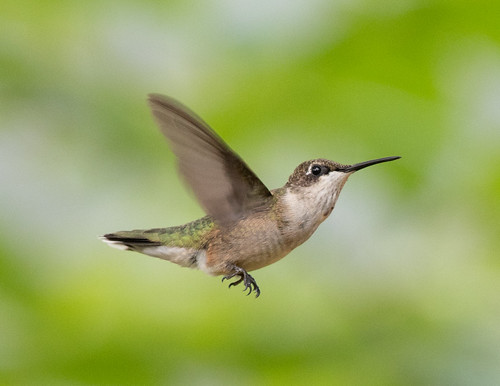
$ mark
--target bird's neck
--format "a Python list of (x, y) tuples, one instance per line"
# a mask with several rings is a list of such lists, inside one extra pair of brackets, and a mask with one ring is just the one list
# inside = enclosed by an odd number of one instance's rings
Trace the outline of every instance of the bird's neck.
[(308, 239), (322, 222), (329, 216), (333, 209), (344, 184), (333, 187), (331, 186), (319, 187), (302, 187), (298, 188), (288, 187), (284, 187), (279, 199), (282, 210), (280, 210), (284, 225), (286, 223), (287, 233), (290, 238), (297, 241), (299, 245)]

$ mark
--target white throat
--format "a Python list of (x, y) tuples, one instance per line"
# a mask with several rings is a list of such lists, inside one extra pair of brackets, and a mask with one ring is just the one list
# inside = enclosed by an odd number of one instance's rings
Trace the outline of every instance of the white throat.
[(305, 187), (295, 187), (289, 188), (283, 197), (283, 201), (287, 207), (284, 213), (293, 237), (300, 239), (299, 244), (307, 240), (320, 224), (329, 216), (333, 209), (340, 193), (344, 185), (351, 173), (346, 173), (333, 171), (328, 174), (320, 177), (313, 185)]

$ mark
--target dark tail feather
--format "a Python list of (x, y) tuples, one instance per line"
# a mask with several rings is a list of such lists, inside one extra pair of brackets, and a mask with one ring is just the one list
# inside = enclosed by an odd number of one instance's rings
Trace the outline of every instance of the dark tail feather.
[(157, 241), (153, 241), (147, 238), (139, 237), (129, 237), (113, 233), (109, 233), (111, 234), (106, 234), (100, 237), (101, 240), (105, 242), (112, 247), (124, 250), (131, 250), (136, 251), (145, 247), (150, 247), (159, 246), (163, 244)]
[(112, 247), (124, 250), (129, 250), (134, 251), (173, 262), (182, 266), (187, 267), (196, 268), (198, 255), (200, 251), (199, 249), (173, 245), (169, 245), (159, 240), (159, 234), (162, 232), (155, 232), (157, 229), (147, 231), (141, 230), (117, 232), (103, 235), (99, 238)]

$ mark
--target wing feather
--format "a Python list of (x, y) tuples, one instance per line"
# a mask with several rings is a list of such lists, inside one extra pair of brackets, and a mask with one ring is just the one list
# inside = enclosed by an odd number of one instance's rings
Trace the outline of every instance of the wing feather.
[(157, 94), (149, 94), (149, 103), (155, 118), (162, 132), (168, 140), (178, 160), (179, 171), (186, 182), (193, 191), (204, 210), (218, 222), (224, 225), (229, 224), (241, 217), (249, 210), (264, 204), (272, 196), (269, 190), (234, 151), (197, 115), (188, 108), (172, 98)]

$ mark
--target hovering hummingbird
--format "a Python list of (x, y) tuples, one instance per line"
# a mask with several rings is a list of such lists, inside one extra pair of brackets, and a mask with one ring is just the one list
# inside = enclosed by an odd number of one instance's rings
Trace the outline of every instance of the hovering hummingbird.
[(170, 261), (184, 267), (197, 268), (211, 275), (223, 275), (222, 280), (238, 277), (229, 287), (244, 283), (244, 290), (259, 296), (260, 290), (255, 280), (248, 272), (267, 266), (279, 260), (308, 239), (333, 210), (341, 190), (350, 175), (359, 170), (375, 164), (396, 160), (401, 157), (386, 157), (346, 166), (326, 159), (315, 159), (301, 163), (294, 171), (284, 186), (270, 191), (244, 162), (204, 121), (188, 108), (172, 98), (152, 93), (149, 97), (149, 104), (157, 122), (170, 144), (178, 160), (179, 171), (205, 211), (207, 216), (180, 226), (143, 230), (123, 231), (106, 234), (100, 238), (113, 247), (125, 250), (131, 250)]

